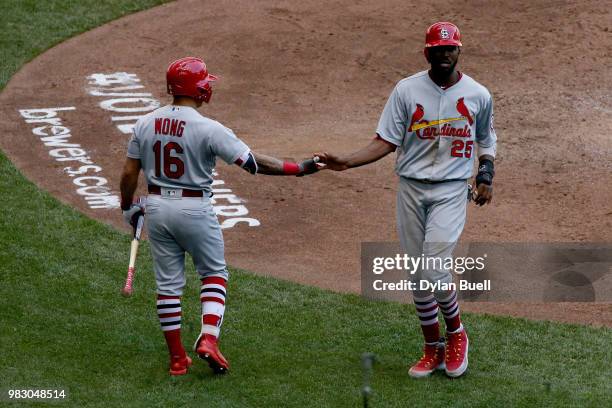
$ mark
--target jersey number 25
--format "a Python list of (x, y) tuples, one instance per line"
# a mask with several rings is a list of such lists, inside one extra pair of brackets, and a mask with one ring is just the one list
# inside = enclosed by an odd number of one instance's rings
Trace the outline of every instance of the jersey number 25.
[(465, 141), (461, 140), (452, 140), (451, 156), (453, 157), (470, 158), (472, 154), (473, 142), (472, 140)]
[[(184, 162), (178, 157), (172, 156), (172, 152), (175, 152), (179, 154), (183, 154), (183, 149), (177, 142), (167, 142), (163, 148), (163, 172), (165, 176), (171, 179), (179, 179), (184, 173)], [(153, 150), (155, 155), (155, 177), (161, 177), (162, 157), (162, 145), (161, 141), (156, 141), (153, 146)]]

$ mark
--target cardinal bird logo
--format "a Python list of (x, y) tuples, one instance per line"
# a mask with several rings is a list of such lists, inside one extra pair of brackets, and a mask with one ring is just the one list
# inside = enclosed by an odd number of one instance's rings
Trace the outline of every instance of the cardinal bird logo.
[(408, 131), (413, 131), (413, 125), (414, 125), (420, 121), (423, 117), (425, 112), (423, 106), (419, 104), (416, 104), (416, 109), (412, 116), (410, 124)]
[(464, 99), (463, 97), (462, 97), (458, 99), (456, 107), (457, 111), (463, 116), (467, 119), (470, 126), (472, 125), (474, 121), (467, 108), (465, 104)]

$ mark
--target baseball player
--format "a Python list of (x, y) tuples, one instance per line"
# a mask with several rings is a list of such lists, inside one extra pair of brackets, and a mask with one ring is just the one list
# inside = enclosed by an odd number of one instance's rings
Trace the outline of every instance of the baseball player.
[[(220, 226), (211, 203), (213, 174), (217, 156), (229, 164), (235, 164), (252, 174), (285, 175), (300, 176), (318, 171), (317, 164), (311, 159), (300, 163), (288, 162), (254, 152), (229, 129), (218, 122), (200, 115), (196, 109), (210, 101), (213, 91), (212, 84), (218, 78), (208, 73), (205, 63), (200, 58), (188, 57), (173, 62), (167, 69), (167, 92), (173, 96), (172, 104), (159, 108), (138, 120), (128, 146), (127, 157), (120, 183), (122, 215), (130, 225), (144, 212), (152, 251), (157, 289), (157, 312), (170, 355), (170, 375), (185, 375), (192, 362), (181, 343), (181, 296), (185, 283), (184, 264), (186, 251), (190, 254), (201, 280), (201, 332), (194, 345), (194, 350), (200, 358), (206, 360), (215, 373), (225, 373), (230, 365), (218, 349), (218, 341), (225, 308), (228, 273), (224, 257), (224, 242)], [(145, 175), (149, 193), (144, 208), (139, 204), (132, 204), (141, 168)]]
[[(427, 28), (424, 54), (431, 68), (399, 81), (392, 92), (381, 115), (375, 137), (368, 146), (348, 155), (339, 156), (328, 153), (317, 154), (328, 169), (341, 171), (373, 162), (397, 150), (396, 171), (400, 179), (397, 197), (397, 225), (402, 250), (409, 256), (444, 259), (450, 257), (464, 227), (468, 200), (472, 195), (468, 180), (472, 176), (474, 156), (477, 148), (479, 161), (474, 200), (480, 206), (491, 202), (497, 138), (493, 126), (493, 104), (491, 95), (486, 88), (456, 68), (462, 46), (459, 29), (449, 22), (438, 22)], [(449, 377), (458, 377), (466, 371), (468, 364), (468, 336), (461, 322), (456, 292), (452, 289), (451, 271), (440, 266), (440, 262), (431, 262), (412, 276), (418, 288), (431, 288), (430, 284), (437, 284), (438, 290), (414, 290), (413, 296), (425, 341), (424, 353), (421, 359), (408, 370), (411, 377), (429, 376), (435, 369), (444, 369)], [(440, 310), (446, 324), (446, 340), (440, 337), (438, 318)]]

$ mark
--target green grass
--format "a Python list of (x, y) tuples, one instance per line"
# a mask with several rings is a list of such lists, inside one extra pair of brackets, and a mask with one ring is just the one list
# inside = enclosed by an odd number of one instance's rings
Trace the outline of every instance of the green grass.
[(46, 0), (2, 0), (0, 18), (0, 58), (2, 62), (2, 68), (0, 72), (0, 83), (3, 87), (14, 72), (25, 63), (52, 46), (70, 37), (95, 27), (105, 22), (133, 12), (166, 2), (162, 0)]
[[(29, 183), (0, 153), (0, 194), (3, 200), (0, 222), (0, 343), (3, 349), (0, 364), (0, 386), (3, 391), (11, 387), (66, 388), (69, 394), (68, 406), (90, 406), (323, 407), (360, 406), (360, 354), (368, 350), (379, 356), (373, 378), (373, 407), (438, 406), (606, 406), (612, 397), (609, 347), (612, 342), (612, 330), (499, 317), (464, 315), (472, 344), (468, 376), (452, 381), (440, 374), (420, 382), (407, 378), (407, 363), (418, 357), (421, 339), (413, 308), (398, 304), (374, 302), (232, 270), (222, 341), (223, 351), (232, 363), (232, 374), (214, 378), (206, 366), (197, 361), (188, 377), (170, 378), (167, 374), (166, 350), (155, 314), (152, 263), (146, 241), (142, 246), (134, 297), (128, 300), (118, 296), (124, 276), (130, 237), (75, 212)], [(115, 1), (4, 2), (0, 29), (3, 61), (1, 75), (2, 87), (19, 66), (53, 44), (103, 22), (160, 1)], [(198, 284), (191, 267), (184, 303), (184, 340), (191, 344), (198, 331)]]

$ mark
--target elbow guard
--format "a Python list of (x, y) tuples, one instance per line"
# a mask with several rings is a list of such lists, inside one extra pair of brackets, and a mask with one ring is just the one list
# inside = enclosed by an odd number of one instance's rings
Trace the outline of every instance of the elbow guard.
[(491, 185), (495, 173), (494, 168), (494, 164), (491, 160), (485, 159), (479, 162), (478, 173), (476, 177), (476, 183), (477, 187), (480, 184)]
[(236, 164), (237, 164), (242, 168), (250, 173), (254, 175), (258, 173), (258, 167), (254, 156), (251, 151), (247, 151), (236, 160)]

